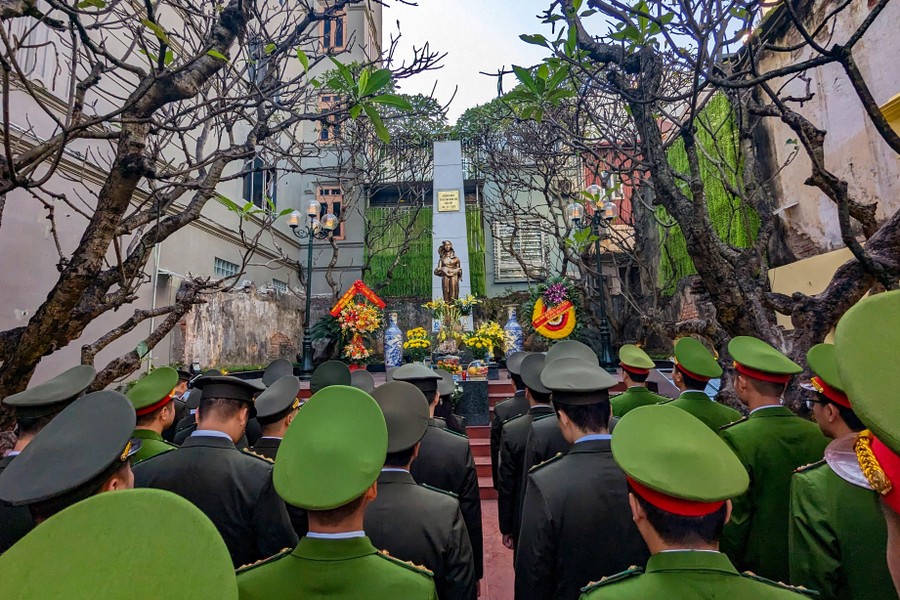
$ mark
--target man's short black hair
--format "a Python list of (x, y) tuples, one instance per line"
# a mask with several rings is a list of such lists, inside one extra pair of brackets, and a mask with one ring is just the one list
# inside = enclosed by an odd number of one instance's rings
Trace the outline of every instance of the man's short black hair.
[(554, 403), (556, 410), (564, 412), (567, 416), (578, 429), (591, 432), (598, 432), (608, 428), (611, 412), (611, 406), (608, 400), (589, 404), (581, 404), (577, 405), (561, 403), (555, 400)]
[(541, 392), (528, 388), (529, 393), (530, 392), (533, 399), (537, 404), (549, 404), (551, 400), (552, 394), (549, 392), (545, 393)]
[(414, 446), (402, 451), (390, 453), (386, 455), (384, 467), (403, 468), (410, 464), (416, 447), (414, 444)]
[(767, 397), (781, 397), (784, 393), (787, 387), (787, 383), (765, 381), (745, 374), (741, 374), (748, 380), (757, 393)]
[(311, 510), (307, 510), (308, 514), (316, 519), (322, 524), (328, 526), (332, 526), (339, 525), (348, 518), (358, 511), (364, 500), (364, 493), (344, 505), (342, 505), (333, 509), (317, 511)]
[[(143, 415), (136, 415), (136, 426), (147, 426), (151, 424), (155, 421), (157, 416), (164, 408), (168, 406), (175, 401), (174, 398), (172, 400), (152, 411)], [(173, 408), (174, 411), (174, 405)]]
[(866, 427), (852, 409), (843, 406), (833, 401), (823, 394), (816, 392), (817, 398), (819, 402), (830, 404), (834, 405), (838, 410), (839, 414), (846, 424), (852, 431), (857, 432), (863, 431)]
[(205, 419), (214, 414), (221, 420), (228, 420), (234, 418), (239, 412), (242, 407), (247, 405), (243, 401), (229, 398), (216, 398), (203, 396), (200, 401), (199, 410), (201, 417)]
[(510, 377), (517, 391), (522, 391), (526, 388), (524, 382), (519, 374), (509, 373)]
[(117, 460), (100, 474), (89, 481), (75, 489), (45, 501), (35, 503), (28, 506), (34, 520), (40, 522), (85, 499), (98, 493), (105, 483), (115, 475), (130, 467), (131, 459), (123, 461)]
[(40, 432), (59, 412), (55, 412), (51, 414), (34, 417), (19, 417), (16, 422), (18, 427), (17, 437), (33, 436)]
[(627, 374), (630, 379), (636, 383), (642, 383), (646, 382), (649, 376), (649, 373), (643, 374), (639, 374), (623, 369), (623, 372)]
[(645, 512), (649, 523), (667, 544), (686, 546), (699, 543), (712, 544), (719, 540), (726, 520), (727, 504), (723, 504), (719, 509), (707, 515), (696, 517), (678, 515), (663, 510), (650, 503), (633, 490), (629, 484), (629, 489)]
[(697, 379), (685, 373), (686, 372), (677, 365), (674, 366), (682, 376), (686, 389), (693, 391), (705, 391), (708, 384), (708, 381)]

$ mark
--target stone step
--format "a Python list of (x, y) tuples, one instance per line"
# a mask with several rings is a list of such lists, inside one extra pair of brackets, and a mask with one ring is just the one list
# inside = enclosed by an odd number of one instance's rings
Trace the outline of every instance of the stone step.
[(490, 458), (490, 439), (479, 439), (470, 439), (470, 444), (472, 451), (473, 457), (486, 457)]
[(466, 428), (469, 439), (490, 439), (490, 426), (469, 426)]
[(493, 487), (490, 475), (483, 477), (479, 477), (479, 492), (481, 500), (489, 500), (496, 499), (498, 496), (497, 491)]
[(485, 477), (490, 478), (491, 476), (491, 458), (488, 454), (488, 456), (475, 456), (474, 459), (476, 467), (476, 471), (479, 478)]

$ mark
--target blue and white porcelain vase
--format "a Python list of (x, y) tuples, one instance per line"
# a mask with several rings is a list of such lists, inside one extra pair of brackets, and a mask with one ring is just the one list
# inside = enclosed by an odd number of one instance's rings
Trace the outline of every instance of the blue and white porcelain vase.
[(403, 355), (403, 334), (397, 323), (398, 316), (396, 312), (392, 312), (388, 314), (388, 326), (385, 330), (384, 335), (384, 348), (385, 368), (399, 367), (402, 363)]
[(517, 308), (511, 305), (508, 309), (508, 319), (504, 329), (506, 333), (506, 350), (505, 354), (506, 358), (515, 352), (519, 352), (523, 351), (523, 345), (524, 339), (523, 330), (517, 319)]

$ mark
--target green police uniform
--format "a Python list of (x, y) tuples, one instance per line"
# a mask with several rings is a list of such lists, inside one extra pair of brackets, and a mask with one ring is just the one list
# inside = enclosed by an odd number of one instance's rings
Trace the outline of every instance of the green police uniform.
[[(740, 462), (716, 434), (698, 420), (681, 410), (666, 404), (636, 408), (621, 420), (611, 444), (613, 457), (628, 477), (632, 492), (640, 503), (652, 505), (662, 513), (700, 516), (721, 513), (725, 501), (743, 492), (748, 487), (749, 479)], [(715, 539), (707, 542), (711, 548), (702, 551), (670, 547), (653, 555), (644, 569), (637, 567), (586, 586), (581, 597), (585, 600), (643, 600), (653, 598), (676, 598), (680, 600), (704, 600), (715, 598), (734, 600), (788, 600), (802, 597), (792, 588), (737, 571), (725, 554), (713, 551)], [(645, 525), (652, 528), (649, 518)]]
[[(745, 467), (750, 478), (750, 486), (747, 492), (734, 500), (731, 519), (725, 527), (722, 538), (722, 548), (738, 567), (777, 581), (789, 581), (788, 535), (790, 488), (791, 476), (796, 468), (821, 460), (827, 441), (816, 424), (797, 416), (789, 409), (779, 404), (757, 408), (746, 418), (720, 429), (721, 437), (732, 449)], [(758, 339), (744, 336), (734, 338), (729, 345), (729, 351), (736, 362), (736, 370), (754, 377), (787, 382), (792, 375), (801, 371), (800, 367), (774, 348)]]
[[(632, 409), (642, 406), (656, 404), (670, 399), (653, 393), (643, 385), (637, 385), (628, 388), (625, 392), (610, 399), (613, 415), (620, 418)], [(653, 360), (640, 348), (632, 344), (626, 344), (621, 347), (619, 351), (620, 366), (624, 372), (640, 376), (648, 376), (651, 370), (656, 366)]]
[[(134, 407), (137, 416), (149, 414), (161, 408), (170, 402), (174, 402), (172, 392), (179, 380), (178, 371), (169, 367), (162, 367), (154, 370), (139, 381), (128, 391), (127, 396)], [(146, 428), (138, 427), (134, 431), (133, 436), (142, 440), (141, 450), (134, 457), (134, 464), (156, 455), (176, 449), (176, 446), (165, 441), (160, 433)]]
[[(157, 490), (124, 490), (90, 497), (66, 509), (40, 525), (0, 558), (0, 597), (19, 600), (66, 599), (70, 600), (190, 598), (194, 600), (237, 600), (238, 594), (235, 577), (227, 549), (212, 523), (189, 502), (173, 494)], [(190, 557), (190, 568), (185, 568), (185, 557)]]
[[(419, 486), (409, 472), (403, 469), (385, 467), (378, 479), (378, 496), (367, 508), (365, 519), (365, 531), (375, 546), (387, 551), (393, 557), (422, 565), (432, 572), (439, 599), (474, 600), (476, 581), (472, 550), (458, 501), (450, 494)], [(408, 382), (396, 380), (378, 388), (372, 395), (384, 412), (388, 433), (388, 453), (402, 452), (416, 446), (428, 430), (429, 411), (426, 399), (420, 390)]]
[[(345, 505), (362, 495), (374, 483), (382, 468), (387, 448), (387, 432), (383, 414), (371, 396), (360, 390), (345, 386), (332, 386), (311, 397), (289, 428), (282, 444), (283, 451), (275, 467), (275, 485), (279, 493), (289, 504), (313, 511), (329, 510)], [(318, 597), (349, 600), (367, 597), (435, 600), (435, 586), (428, 571), (399, 561), (379, 552), (360, 531), (337, 535), (308, 533), (292, 551), (282, 553), (237, 572), (241, 600), (275, 600)]]
[[(189, 500), (204, 512), (216, 526), (226, 543), (236, 567), (262, 559), (296, 543), (297, 537), (291, 525), (284, 502), (278, 497), (273, 486), (271, 461), (237, 449), (233, 441), (223, 432), (198, 430), (191, 435), (178, 450), (157, 455), (136, 465), (134, 470), (136, 487), (147, 487), (171, 491)], [(204, 396), (237, 400), (249, 404), (253, 414), (253, 396), (263, 389), (261, 385), (227, 376), (203, 376), (195, 382), (195, 387), (203, 391)]]
[[(528, 475), (515, 558), (515, 596), (517, 600), (576, 599), (581, 588), (589, 582), (619, 572), (634, 564), (643, 564), (650, 555), (631, 518), (625, 475), (613, 460), (610, 448), (610, 435), (596, 433), (577, 440), (566, 455), (533, 468)], [(570, 393), (567, 398), (583, 405), (608, 403), (607, 389), (616, 383), (615, 379), (598, 366), (575, 359), (555, 360), (551, 372), (543, 371), (541, 379), (545, 386), (553, 391), (564, 385)]]
[[(693, 379), (704, 382), (716, 377), (720, 377), (723, 371), (713, 355), (696, 339), (686, 337), (679, 339), (675, 346), (675, 364), (680, 371)], [(685, 391), (678, 398), (666, 403), (686, 411), (702, 421), (714, 431), (741, 418), (741, 414), (737, 411), (712, 400), (703, 391)]]

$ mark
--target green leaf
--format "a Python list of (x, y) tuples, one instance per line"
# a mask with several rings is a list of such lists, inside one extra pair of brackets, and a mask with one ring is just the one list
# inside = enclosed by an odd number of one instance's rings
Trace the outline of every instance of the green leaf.
[(268, 55), (272, 54), (277, 49), (277, 45), (274, 43), (270, 43), (265, 46), (265, 53)]
[(522, 67), (513, 64), (512, 68), (518, 80), (527, 88), (533, 92), (537, 92), (537, 86), (529, 71)]
[(165, 66), (168, 66), (173, 62), (174, 58), (174, 54), (172, 50), (171, 49), (167, 49), (165, 54), (164, 61)]
[(358, 97), (361, 98), (367, 96), (367, 87), (370, 73), (369, 69), (363, 69), (360, 75), (357, 83)]
[(364, 95), (370, 95), (378, 91), (387, 86), (391, 82), (392, 74), (389, 69), (380, 69), (371, 74), (371, 75), (368, 79), (368, 84), (366, 87)]
[(294, 209), (288, 208), (287, 208), (278, 212), (276, 218), (278, 218), (289, 215), (293, 212)]
[(140, 341), (135, 348), (135, 351), (139, 359), (143, 359), (149, 353), (149, 349), (148, 344), (144, 341)]
[[(301, 48), (297, 48), (297, 57), (304, 69), (304, 71), (309, 71), (309, 60), (305, 52)], [(313, 80), (316, 81), (318, 80)]]
[(77, 4), (75, 8), (82, 9), (91, 7), (101, 9), (105, 8), (107, 5), (104, 0), (83, 0)]
[(355, 120), (358, 118), (361, 113), (362, 109), (362, 105), (357, 104), (353, 106), (349, 109), (349, 114), (352, 119)]
[(541, 46), (548, 47), (548, 41), (546, 37), (540, 34), (535, 34), (531, 35), (523, 34), (519, 36), (521, 40), (529, 44)]
[(376, 109), (372, 105), (364, 104), (363, 109), (374, 127), (376, 134), (381, 141), (387, 145), (390, 141), (390, 135)]
[(146, 18), (145, 18), (140, 21), (146, 27), (151, 30), (158, 39), (165, 44), (170, 45), (169, 39), (167, 34), (162, 27)]
[(371, 99), (370, 102), (394, 107), (404, 111), (409, 111), (413, 110), (412, 104), (405, 98), (401, 96), (393, 94), (381, 94), (383, 95), (376, 96)]
[(589, 9), (587, 10), (582, 12), (580, 15), (581, 18), (585, 18), (590, 16), (598, 12), (597, 9)]
[(796, 139), (791, 138), (786, 140), (786, 145), (796, 145), (798, 144), (798, 140)]
[(228, 62), (229, 58), (221, 53), (213, 49), (209, 49), (211, 50), (207, 51), (207, 55), (211, 56), (218, 59)]
[(216, 196), (218, 200), (222, 203), (230, 210), (234, 212), (239, 213), (243, 212), (241, 208), (233, 201), (229, 198), (217, 192)]
[(329, 55), (329, 58), (336, 67), (340, 76), (346, 84), (352, 87), (356, 87), (356, 81), (355, 81), (352, 73), (348, 67), (339, 61)]
[(546, 81), (549, 76), (549, 68), (546, 64), (542, 64), (538, 67), (536, 75), (538, 79)]

